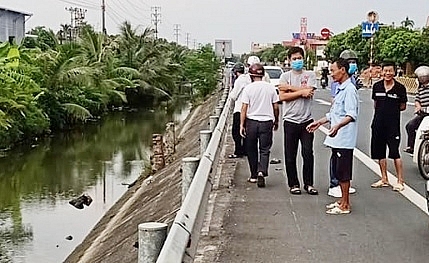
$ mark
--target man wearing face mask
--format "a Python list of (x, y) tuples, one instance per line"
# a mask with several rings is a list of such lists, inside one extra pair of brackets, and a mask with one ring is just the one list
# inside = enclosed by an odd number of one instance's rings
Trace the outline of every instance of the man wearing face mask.
[(312, 71), (303, 70), (304, 60), (304, 50), (299, 47), (291, 47), (288, 52), (288, 59), (291, 64), (292, 70), (281, 75), (278, 88), (280, 93), (279, 96), (283, 104), (284, 149), (286, 172), (288, 179), (288, 184), (291, 194), (297, 195), (301, 194), (300, 183), (298, 178), (297, 165), (296, 161), (299, 143), (301, 143), (301, 149), (303, 160), (303, 167), (302, 171), (303, 175), (304, 189), (309, 195), (317, 195), (318, 191), (313, 187), (314, 163), (313, 146), (314, 134), (307, 131), (305, 127), (314, 121), (311, 115), (312, 99), (316, 85), (316, 74)]
[[(357, 89), (359, 89), (363, 87), (363, 83), (362, 82), (358, 77), (358, 72), (357, 59), (358, 61), (357, 54), (352, 50), (345, 50), (340, 54), (340, 58), (347, 60), (349, 63), (349, 70), (348, 72), (351, 77), (351, 80)], [(337, 82), (333, 82), (331, 86), (331, 97), (334, 98), (336, 94), (339, 83)]]
[[(358, 78), (357, 73), (358, 69), (357, 64), (357, 55), (354, 51), (350, 50), (345, 50), (340, 54), (340, 58), (345, 59), (349, 64), (348, 74), (353, 85), (355, 85), (356, 89), (360, 89), (363, 85), (362, 81)], [(328, 193), (328, 195), (333, 197), (340, 198), (342, 197), (342, 194), (339, 182), (332, 171), (330, 171), (330, 183)], [(340, 86), (340, 82), (333, 82), (331, 86), (331, 95), (333, 101), (338, 91), (338, 87)], [(351, 194), (355, 193), (356, 189), (350, 186), (349, 193)]]

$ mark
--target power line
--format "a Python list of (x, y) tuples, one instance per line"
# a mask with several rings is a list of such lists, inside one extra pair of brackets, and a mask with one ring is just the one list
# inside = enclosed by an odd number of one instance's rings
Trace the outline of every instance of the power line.
[(99, 10), (100, 8), (100, 6), (98, 6), (92, 3), (84, 2), (80, 2), (76, 0), (58, 0), (60, 1), (69, 4), (81, 7), (83, 7), (94, 10)]

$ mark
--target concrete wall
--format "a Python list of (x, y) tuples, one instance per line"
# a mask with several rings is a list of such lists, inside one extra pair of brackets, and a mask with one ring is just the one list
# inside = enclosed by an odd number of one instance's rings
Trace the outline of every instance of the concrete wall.
[(0, 42), (4, 42), (9, 41), (9, 37), (14, 36), (15, 43), (20, 43), (23, 38), (24, 38), (25, 34), (25, 15), (21, 13), (2, 9), (0, 9)]

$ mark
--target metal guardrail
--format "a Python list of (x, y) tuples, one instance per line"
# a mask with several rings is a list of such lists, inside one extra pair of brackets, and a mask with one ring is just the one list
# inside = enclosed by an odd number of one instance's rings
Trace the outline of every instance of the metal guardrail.
[(159, 263), (181, 263), (182, 261), (198, 216), (199, 210), (204, 198), (206, 187), (212, 167), (213, 162), (215, 159), (226, 124), (227, 117), (229, 113), (231, 103), (231, 99), (228, 97), (218, 121), (206, 150), (202, 156), (194, 177), (183, 203), (174, 220), (161, 251), (156, 262)]

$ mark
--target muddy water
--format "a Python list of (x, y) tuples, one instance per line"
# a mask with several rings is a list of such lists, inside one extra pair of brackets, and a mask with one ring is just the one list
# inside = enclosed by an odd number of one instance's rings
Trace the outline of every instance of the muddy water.
[[(0, 262), (14, 262), (37, 263), (62, 262), (67, 256), (83, 239), (103, 215), (128, 188), (128, 184), (135, 181), (149, 161), (152, 134), (164, 131), (167, 121), (181, 122), (188, 115), (189, 107), (185, 104), (170, 114), (164, 111), (115, 112), (105, 117), (102, 122), (91, 123), (82, 128), (72, 132), (57, 135), (29, 147), (15, 150), (6, 154), (0, 158)], [(90, 195), (94, 202), (80, 210), (72, 206), (67, 202), (85, 193)]]

